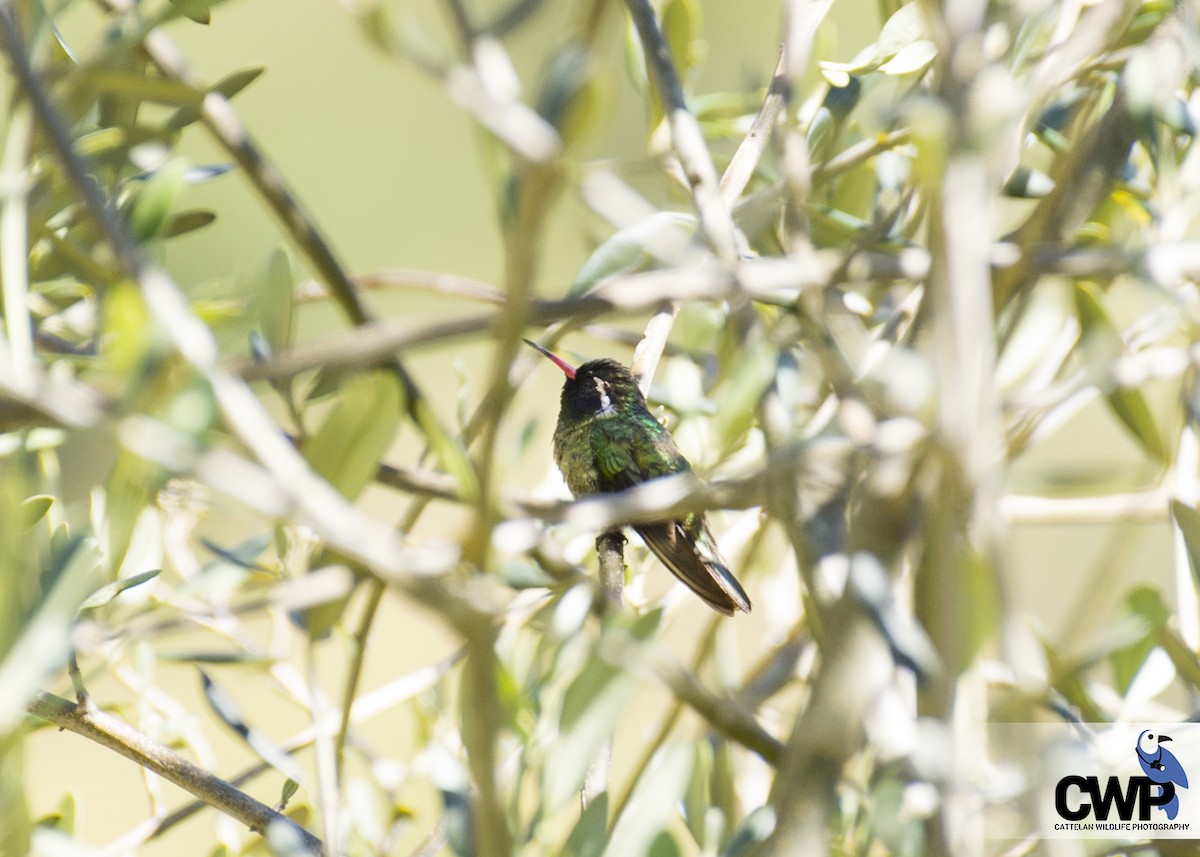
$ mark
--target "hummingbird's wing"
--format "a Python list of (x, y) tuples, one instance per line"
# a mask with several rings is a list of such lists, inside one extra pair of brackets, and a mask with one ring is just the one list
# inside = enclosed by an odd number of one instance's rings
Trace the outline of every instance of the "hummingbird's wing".
[[(677, 577), (712, 608), (727, 615), (732, 615), (738, 610), (749, 613), (751, 609), (751, 602), (735, 577), (715, 549), (715, 541), (702, 517), (691, 513), (686, 519), (660, 523), (637, 525), (635, 529), (658, 559)], [(698, 526), (700, 533), (698, 538), (692, 533)]]
[[(715, 541), (702, 514), (690, 514), (678, 520), (636, 525), (635, 529), (658, 559), (679, 579), (711, 607), (727, 615), (732, 615), (738, 610), (751, 612), (750, 600), (720, 555)], [(646, 420), (625, 421), (616, 419), (595, 420), (591, 441), (600, 491), (607, 492), (623, 490), (653, 479), (690, 470), (690, 466), (663, 426), (647, 413)]]

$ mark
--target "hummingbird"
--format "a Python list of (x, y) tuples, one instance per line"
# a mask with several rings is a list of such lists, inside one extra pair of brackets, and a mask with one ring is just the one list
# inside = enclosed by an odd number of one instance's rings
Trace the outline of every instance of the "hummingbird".
[[(554, 458), (572, 494), (577, 497), (621, 491), (654, 479), (692, 470), (665, 427), (650, 413), (645, 399), (629, 369), (611, 359), (592, 360), (575, 367), (547, 349), (527, 339), (526, 343), (556, 364), (566, 374), (553, 441)], [(750, 600), (720, 554), (703, 513), (696, 512), (671, 520), (633, 526), (656, 557), (676, 576), (712, 608), (727, 615), (751, 610)]]

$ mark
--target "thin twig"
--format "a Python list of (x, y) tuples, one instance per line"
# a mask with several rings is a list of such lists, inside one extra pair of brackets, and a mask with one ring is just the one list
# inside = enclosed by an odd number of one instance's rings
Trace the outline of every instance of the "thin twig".
[(686, 175), (702, 230), (717, 257), (728, 264), (738, 258), (735, 227), (728, 208), (722, 201), (716, 173), (701, 128), (689, 109), (670, 53), (670, 49), (648, 0), (626, 0), (626, 5), (639, 35), (651, 81), (662, 102), (670, 130), (673, 147)]
[(246, 825), (253, 831), (264, 833), (270, 825), (276, 824), (290, 827), (309, 854), (323, 855), (323, 843), (302, 827), (219, 778), (172, 751), (149, 740), (146, 736), (119, 720), (101, 711), (89, 709), (48, 693), (38, 693), (26, 706), (27, 712), (33, 716), (47, 720), (64, 729), (78, 734), (112, 750), (157, 774)]

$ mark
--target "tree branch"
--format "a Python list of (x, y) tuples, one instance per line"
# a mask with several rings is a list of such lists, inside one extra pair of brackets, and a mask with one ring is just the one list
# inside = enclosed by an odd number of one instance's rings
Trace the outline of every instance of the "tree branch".
[(25, 707), (28, 713), (95, 742), (122, 755), (192, 794), (204, 802), (245, 824), (253, 831), (265, 834), (271, 824), (286, 825), (298, 836), (307, 853), (321, 856), (324, 852), (322, 841), (289, 819), (181, 756), (151, 740), (122, 721), (96, 709), (82, 706), (45, 692), (36, 695)]

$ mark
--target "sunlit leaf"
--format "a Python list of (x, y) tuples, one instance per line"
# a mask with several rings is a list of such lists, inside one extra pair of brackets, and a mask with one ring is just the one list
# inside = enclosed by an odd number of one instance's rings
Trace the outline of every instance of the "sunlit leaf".
[(604, 792), (594, 797), (583, 812), (571, 833), (562, 852), (562, 857), (600, 857), (607, 839), (608, 792)]
[(692, 239), (698, 225), (693, 215), (670, 212), (656, 212), (637, 224), (618, 231), (596, 249), (579, 270), (569, 291), (569, 295), (579, 294), (600, 280), (608, 277), (653, 267), (657, 264), (672, 264)]
[(1131, 622), (1129, 630), (1133, 635), (1132, 641), (1120, 646), (1113, 651), (1109, 658), (1113, 670), (1115, 686), (1121, 694), (1125, 694), (1149, 655), (1158, 643), (1159, 632), (1164, 628), (1170, 614), (1157, 591), (1147, 586), (1136, 587), (1126, 598), (1124, 605), (1126, 612), (1137, 622)]
[(111, 582), (92, 593), (80, 606), (80, 610), (93, 609), (108, 604), (123, 592), (155, 578), (161, 573), (161, 569), (157, 569), (137, 574)]
[(604, 857), (620, 857), (633, 854), (646, 854), (675, 813), (675, 805), (685, 791), (692, 769), (693, 758), (691, 745), (685, 743), (669, 744), (659, 751), (647, 772), (638, 783), (626, 810), (616, 822), (612, 836), (604, 852)]
[(877, 59), (882, 60), (895, 56), (905, 48), (922, 39), (926, 34), (923, 14), (919, 2), (910, 2), (899, 8), (885, 23), (875, 44), (875, 52)]
[(394, 374), (385, 370), (377, 370), (351, 377), (344, 382), (336, 405), (317, 431), (308, 437), (303, 446), (303, 455), (314, 470), (350, 499), (357, 497), (373, 478), (396, 433), (400, 418), (401, 398), (400, 385)]
[[(1171, 454), (1143, 393), (1137, 387), (1118, 387), (1105, 393), (1106, 400), (1113, 413), (1152, 458), (1165, 464), (1169, 462)], [(1117, 327), (1104, 306), (1102, 294), (1092, 283), (1080, 282), (1075, 285), (1074, 293), (1077, 313), (1085, 336), (1100, 347), (1099, 356), (1107, 356), (1113, 359), (1125, 350)]]
[(34, 495), (24, 500), (21, 505), (22, 523), (27, 527), (32, 527), (46, 515), (55, 502), (55, 497), (48, 495)]
[(662, 31), (667, 40), (678, 78), (686, 84), (688, 73), (702, 57), (702, 46), (699, 40), (699, 34), (703, 31), (702, 8), (696, 0), (667, 0), (662, 12)]
[(922, 71), (928, 67), (937, 55), (936, 45), (928, 39), (919, 39), (902, 48), (889, 60), (879, 67), (880, 72), (891, 75), (904, 75)]

